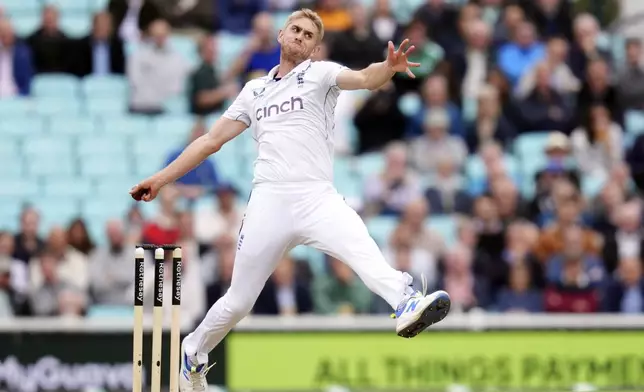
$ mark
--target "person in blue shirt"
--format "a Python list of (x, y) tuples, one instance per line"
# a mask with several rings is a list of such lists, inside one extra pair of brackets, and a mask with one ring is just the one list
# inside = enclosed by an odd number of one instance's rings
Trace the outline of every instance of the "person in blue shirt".
[[(206, 193), (217, 189), (220, 182), (214, 162), (207, 159), (198, 166), (176, 181), (176, 184), (182, 195), (189, 200), (194, 200)], [(188, 145), (198, 138), (206, 133), (206, 127), (203, 121), (198, 121), (192, 128), (189, 139), (185, 145)], [(172, 152), (171, 152), (166, 161), (166, 166), (172, 162), (182, 153), (185, 146), (184, 146)]]
[(545, 46), (537, 40), (535, 28), (531, 23), (525, 22), (520, 24), (515, 33), (514, 41), (504, 45), (499, 49), (497, 60), (499, 66), (514, 88), (523, 75), (530, 69), (545, 58), (546, 53)]

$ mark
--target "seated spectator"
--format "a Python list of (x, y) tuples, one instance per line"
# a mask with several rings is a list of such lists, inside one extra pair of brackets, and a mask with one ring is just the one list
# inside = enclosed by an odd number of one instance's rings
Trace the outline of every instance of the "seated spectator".
[(423, 107), (411, 117), (409, 122), (410, 126), (406, 134), (411, 137), (423, 134), (424, 122), (428, 113), (434, 110), (444, 110), (448, 113), (450, 126), (449, 133), (456, 136), (465, 136), (465, 130), (463, 124), (461, 111), (455, 103), (450, 100), (448, 89), (448, 81), (444, 76), (436, 74), (428, 78), (422, 87)]
[(617, 89), (611, 84), (610, 77), (610, 69), (607, 63), (600, 59), (589, 61), (586, 77), (577, 97), (578, 113), (586, 113), (592, 106), (599, 105), (605, 106), (609, 110), (612, 120), (623, 125), (623, 111), (619, 104), (619, 99)]
[(183, 91), (188, 71), (188, 65), (184, 58), (168, 46), (169, 24), (163, 20), (157, 20), (150, 27), (151, 44), (141, 47), (128, 58), (127, 67), (127, 74), (130, 84), (130, 112), (138, 114), (163, 114), (166, 100), (178, 95)]
[[(568, 56), (569, 46), (567, 42), (562, 38), (556, 37), (551, 37), (547, 44), (545, 62), (551, 71), (550, 80), (550, 87), (559, 94), (566, 97), (570, 94), (577, 93), (581, 87), (581, 83), (572, 72), (566, 62)], [(517, 97), (523, 98), (529, 95), (533, 90), (536, 84), (536, 74), (538, 69), (535, 65), (527, 71), (522, 77), (517, 85), (515, 93)]]
[(26, 44), (16, 39), (14, 32), (13, 27), (8, 19), (0, 19), (0, 60), (0, 69), (6, 70), (2, 74), (7, 75), (0, 80), (0, 99), (21, 96), (26, 96), (30, 95), (31, 87), (31, 82), (34, 72), (31, 50)]
[(27, 264), (24, 262), (13, 257), (15, 241), (10, 232), (0, 230), (0, 314), (14, 315), (18, 316), (26, 314), (27, 297), (29, 289), (29, 280)]
[(20, 218), (20, 225), (18, 233), (14, 237), (14, 245), (13, 258), (23, 261), (26, 265), (33, 257), (44, 249), (45, 244), (39, 234), (40, 224), (40, 216), (37, 210), (30, 206), (26, 206), (21, 213)]
[(508, 283), (507, 287), (502, 289), (499, 294), (497, 302), (495, 307), (502, 312), (514, 312), (537, 313), (543, 311), (543, 294), (538, 290), (532, 287), (530, 269), (524, 264), (518, 264), (511, 265)]
[(586, 313), (599, 311), (599, 302), (600, 290), (606, 279), (606, 273), (602, 264), (602, 260), (597, 257), (595, 253), (589, 253), (587, 249), (584, 230), (580, 226), (572, 225), (561, 232), (564, 246), (548, 260), (546, 266), (546, 277), (548, 286), (546, 290), (546, 311), (551, 312)]
[(272, 16), (269, 13), (263, 12), (256, 15), (253, 19), (252, 29), (247, 45), (233, 63), (227, 73), (225, 80), (233, 80), (239, 78), (244, 82), (254, 78), (267, 75), (270, 70), (280, 62), (280, 48), (279, 44), (275, 38), (275, 29)]
[(613, 273), (616, 269), (620, 259), (644, 259), (644, 229), (642, 225), (642, 203), (639, 201), (630, 201), (616, 208), (610, 217), (614, 227), (614, 231), (607, 232), (604, 237), (604, 244), (602, 250), (603, 260), (608, 273)]
[(33, 62), (36, 73), (70, 73), (73, 69), (73, 60), (74, 56), (73, 41), (59, 28), (59, 11), (52, 5), (45, 5), (42, 10), (42, 18), (40, 28), (28, 37), (26, 41), (31, 49), (33, 56)]
[(439, 160), (444, 155), (450, 156), (455, 167), (460, 170), (463, 166), (467, 157), (467, 148), (462, 139), (458, 136), (453, 136), (449, 134), (449, 117), (447, 111), (436, 109), (427, 112), (425, 120), (423, 125), (425, 134), (412, 141), (410, 145), (412, 164), (421, 174), (435, 174)]
[(327, 262), (327, 273), (318, 275), (314, 280), (313, 285), (313, 298), (314, 308), (316, 313), (329, 315), (336, 314), (365, 314), (369, 312), (372, 300), (372, 293), (348, 265), (335, 258), (328, 257)]
[(255, 16), (268, 10), (266, 1), (245, 1), (241, 2), (233, 0), (221, 0), (216, 2), (215, 6), (215, 10), (221, 30), (235, 34), (243, 35), (248, 33), (252, 28)]
[(316, 11), (322, 20), (325, 27), (325, 31), (332, 33), (337, 33), (349, 29), (352, 23), (351, 14), (344, 5), (342, 0), (320, 0), (317, 5)]
[(437, 163), (436, 172), (432, 180), (432, 184), (425, 193), (425, 196), (434, 213), (439, 214), (444, 214), (459, 213), (466, 214), (470, 212), (472, 203), (471, 197), (463, 190), (464, 182), (463, 177), (459, 173), (452, 157), (443, 153), (438, 159)]
[(188, 82), (188, 97), (191, 113), (202, 116), (208, 115), (222, 110), (226, 100), (233, 99), (239, 93), (239, 86), (235, 83), (221, 83), (215, 66), (216, 62), (215, 43), (211, 36), (202, 36), (198, 43), (199, 53), (201, 61), (200, 65), (190, 74)]
[(539, 231), (535, 224), (528, 221), (517, 220), (509, 224), (505, 232), (504, 243), (504, 248), (499, 259), (495, 259), (491, 258), (487, 259), (487, 264), (481, 266), (482, 273), (489, 279), (491, 296), (496, 297), (502, 288), (506, 287), (511, 275), (511, 270), (513, 266), (521, 265), (527, 268), (530, 276), (531, 286), (537, 288), (542, 288), (545, 283), (543, 277), (544, 272), (542, 263), (538, 261), (532, 252), (539, 238)]
[(508, 177), (502, 177), (489, 182), (489, 193), (496, 204), (498, 209), (499, 215), (504, 224), (507, 224), (517, 219), (523, 218), (527, 218), (528, 214), (528, 208), (527, 204), (523, 198), (514, 182)]
[(239, 232), (243, 218), (243, 213), (235, 201), (239, 191), (231, 184), (221, 184), (216, 190), (216, 205), (212, 205), (211, 208), (200, 210), (195, 219), (195, 226), (194, 228), (197, 241), (203, 245), (210, 244), (222, 235), (228, 235), (236, 237)]
[(123, 223), (118, 220), (110, 220), (106, 225), (105, 233), (107, 237), (107, 242), (106, 246), (100, 246), (93, 250), (89, 257), (90, 293), (94, 303), (102, 305), (130, 305), (131, 297), (128, 289), (132, 284), (132, 276), (131, 272), (132, 254), (130, 246), (134, 246), (127, 239)]
[(614, 213), (626, 202), (627, 198), (625, 193), (616, 181), (608, 180), (595, 198), (590, 204), (591, 213), (592, 213), (593, 228), (605, 237), (612, 234), (616, 229), (613, 223)]
[[(398, 96), (392, 81), (386, 83), (380, 88), (372, 92), (360, 107), (356, 110), (351, 109), (355, 114), (353, 121), (358, 133), (358, 154), (380, 150), (391, 141), (403, 139), (406, 120), (399, 107), (398, 102)], [(338, 114), (338, 110), (342, 110), (342, 106), (336, 105), (336, 117)], [(347, 96), (347, 92), (343, 92), (338, 99)], [(336, 120), (336, 128), (340, 125)]]
[(464, 247), (455, 247), (448, 250), (442, 263), (443, 273), (439, 286), (450, 294), (452, 311), (467, 311), (478, 307), (485, 308), (489, 303), (489, 299), (486, 294), (487, 290), (485, 278), (474, 275), (472, 263), (473, 261), (473, 251)]
[(428, 252), (436, 258), (440, 258), (445, 250), (445, 241), (439, 232), (426, 226), (427, 220), (430, 215), (430, 207), (424, 199), (417, 199), (410, 203), (406, 208), (403, 215), (399, 221), (397, 226), (391, 235), (390, 244), (400, 244), (409, 242), (412, 249), (421, 249)]
[(568, 40), (572, 40), (572, 5), (566, 0), (538, 0), (536, 1), (522, 1), (521, 4), (524, 8), (528, 18), (534, 22), (538, 31), (539, 35), (545, 39), (557, 36), (561, 36)]
[(350, 28), (344, 31), (338, 33), (333, 42), (329, 55), (330, 60), (346, 66), (351, 69), (355, 69), (359, 70), (365, 68), (373, 63), (379, 62), (383, 60), (383, 53), (386, 47), (378, 38), (370, 27), (366, 8), (361, 4), (357, 4), (350, 7), (352, 23)]
[(142, 39), (146, 39), (150, 25), (161, 16), (160, 10), (155, 1), (147, 0), (109, 0), (107, 10), (113, 17), (113, 30), (116, 31), (121, 39), (126, 42), (137, 42)]
[(611, 278), (605, 293), (604, 300), (604, 311), (617, 313), (632, 314), (640, 314), (644, 312), (644, 277), (642, 274), (642, 261), (638, 258), (625, 258), (620, 261), (617, 274)]
[(386, 147), (384, 152), (385, 156), (385, 167), (382, 173), (367, 179), (366, 178), (364, 191), (365, 203), (365, 215), (369, 216), (381, 214), (390, 215), (397, 215), (401, 213), (410, 202), (418, 198), (422, 193), (418, 180), (414, 172), (407, 167), (407, 150), (405, 144), (400, 142), (393, 142)]
[(0, 256), (0, 318), (5, 319), (5, 320), (13, 317), (16, 312), (14, 308), (13, 299), (13, 291), (11, 285), (11, 261), (7, 258)]
[(174, 186), (166, 186), (160, 190), (158, 197), (159, 205), (159, 209), (156, 215), (144, 224), (142, 230), (143, 243), (154, 245), (175, 244), (179, 239), (180, 235), (179, 220), (179, 211), (177, 205), (180, 195), (179, 190)]
[(505, 244), (505, 227), (499, 215), (499, 208), (492, 198), (488, 196), (481, 196), (474, 201), (473, 214), (473, 220), (478, 239), (476, 253), (482, 253), (493, 259), (498, 259), (503, 251)]
[[(212, 160), (206, 159), (193, 169), (182, 177), (176, 181), (177, 188), (181, 195), (186, 198), (193, 201), (207, 193), (215, 190), (219, 184), (219, 179), (215, 165)], [(206, 133), (205, 125), (203, 121), (197, 121), (194, 125), (191, 131), (190, 136), (185, 146), (187, 146), (194, 141)], [(185, 147), (171, 153), (166, 161), (166, 166), (171, 163), (179, 157)]]
[[(46, 246), (46, 251), (42, 252), (46, 258), (50, 258), (53, 265), (58, 282), (68, 287), (73, 287), (82, 293), (86, 293), (89, 287), (89, 280), (88, 261), (87, 256), (79, 252), (69, 245), (66, 231), (61, 227), (54, 227), (50, 231)], [(48, 270), (49, 266), (41, 266), (41, 255), (36, 255), (29, 263), (30, 286), (32, 291), (36, 291), (46, 284), (46, 276), (42, 275)]]
[(513, 37), (513, 41), (504, 45), (499, 49), (497, 60), (499, 66), (509, 80), (511, 85), (515, 86), (527, 71), (535, 65), (543, 60), (545, 56), (545, 48), (543, 44), (537, 40), (534, 26), (527, 22), (523, 22), (517, 28)]
[(489, 26), (483, 20), (474, 20), (467, 26), (464, 36), (464, 49), (451, 56), (449, 60), (450, 68), (450, 82), (457, 84), (451, 87), (456, 96), (471, 100), (477, 99), (484, 88), (486, 83), (485, 78), (492, 66), (493, 59), (490, 51), (491, 33)]
[(626, 160), (632, 174), (633, 181), (641, 193), (644, 191), (644, 134), (639, 134), (636, 138), (629, 150), (627, 151)]
[(224, 234), (215, 241), (212, 251), (203, 257), (204, 262), (202, 280), (207, 286), (207, 304), (213, 304), (226, 293), (230, 286), (235, 258), (236, 246), (236, 236)]
[(490, 85), (485, 85), (480, 91), (478, 98), (477, 113), (476, 118), (469, 128), (466, 132), (466, 139), (470, 153), (475, 153), (481, 145), (491, 141), (498, 141), (505, 149), (509, 148), (517, 133), (517, 130), (510, 120), (503, 114), (501, 104), (499, 90)]
[(397, 90), (401, 95), (408, 92), (414, 92), (418, 90), (426, 79), (432, 74), (438, 72), (443, 68), (445, 53), (442, 47), (428, 37), (425, 25), (418, 21), (413, 21), (403, 30), (402, 35), (396, 40), (410, 39), (410, 45), (415, 45), (415, 50), (409, 54), (408, 61), (419, 63), (421, 66), (413, 68), (414, 79), (405, 73), (396, 73), (393, 78)]
[(574, 111), (569, 102), (561, 95), (551, 87), (550, 82), (551, 68), (545, 63), (540, 63), (536, 66), (535, 85), (533, 90), (524, 98), (518, 101), (517, 106), (522, 132), (553, 130), (560, 130), (566, 132), (569, 128), (574, 115)]
[(582, 174), (588, 176), (601, 177), (606, 178), (614, 167), (622, 162), (623, 156), (623, 130), (619, 125), (611, 120), (610, 114), (605, 106), (598, 105), (591, 106), (582, 125), (573, 131), (570, 138), (575, 161)]
[(67, 236), (69, 240), (69, 245), (78, 251), (85, 255), (89, 255), (93, 250), (95, 246), (92, 240), (88, 231), (84, 219), (78, 218), (73, 220), (69, 226)]
[(74, 52), (76, 59), (72, 66), (74, 74), (80, 77), (84, 77), (90, 75), (100, 76), (111, 75), (121, 75), (125, 74), (125, 64), (124, 43), (118, 36), (114, 34), (113, 27), (112, 16), (106, 12), (101, 12), (94, 15), (93, 20), (93, 26), (91, 34), (77, 41), (74, 45)]
[(253, 309), (253, 314), (262, 315), (280, 315), (285, 316), (311, 313), (313, 310), (313, 301), (310, 288), (301, 278), (296, 275), (295, 261), (286, 255), (281, 261), (259, 295)]
[(598, 60), (611, 61), (611, 53), (598, 47), (598, 39), (601, 32), (599, 23), (595, 17), (588, 13), (581, 13), (576, 16), (573, 25), (573, 30), (574, 40), (569, 55), (568, 62), (572, 71), (579, 80), (585, 79), (586, 73), (589, 63)]
[(493, 47), (497, 49), (511, 42), (516, 35), (516, 32), (521, 24), (527, 21), (524, 11), (518, 4), (509, 4), (501, 10), (502, 14), (495, 26), (493, 34)]
[(644, 69), (642, 66), (642, 42), (634, 37), (626, 40), (626, 63), (625, 67), (619, 74), (617, 81), (617, 89), (619, 97), (620, 106), (625, 110), (644, 110)]
[[(417, 9), (411, 20), (418, 20), (426, 27), (428, 36), (444, 48), (448, 47), (454, 35), (458, 34), (457, 28), (458, 14), (458, 8), (444, 0), (433, 0), (426, 1)], [(402, 5), (396, 4), (397, 7)]]
[(389, 41), (393, 41), (399, 27), (395, 16), (392, 11), (390, 0), (376, 0), (375, 4), (372, 10), (372, 13), (369, 18), (370, 28), (383, 45), (383, 48)]

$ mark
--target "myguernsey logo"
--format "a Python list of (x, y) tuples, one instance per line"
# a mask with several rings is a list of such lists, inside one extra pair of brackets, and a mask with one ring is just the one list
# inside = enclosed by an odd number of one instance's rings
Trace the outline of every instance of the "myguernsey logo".
[(258, 108), (256, 111), (256, 119), (257, 121), (291, 111), (302, 110), (304, 109), (303, 101), (301, 97), (291, 97), (290, 99), (278, 104), (272, 104), (262, 107)]

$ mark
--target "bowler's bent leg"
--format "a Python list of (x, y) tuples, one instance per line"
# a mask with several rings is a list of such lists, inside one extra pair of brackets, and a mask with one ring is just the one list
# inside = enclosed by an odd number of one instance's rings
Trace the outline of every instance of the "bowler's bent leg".
[(194, 331), (185, 338), (184, 347), (186, 354), (201, 363), (207, 363), (208, 355), (214, 348), (239, 321), (249, 314), (266, 282), (287, 250), (292, 247), (293, 233), (291, 215), (282, 199), (262, 189), (255, 189), (248, 204), (246, 215), (240, 231), (230, 287), (226, 293), (210, 308), (205, 318)]

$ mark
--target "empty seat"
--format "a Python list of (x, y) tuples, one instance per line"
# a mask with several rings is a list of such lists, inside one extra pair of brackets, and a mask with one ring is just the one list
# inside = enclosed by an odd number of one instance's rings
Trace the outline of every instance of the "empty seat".
[(67, 155), (71, 156), (73, 152), (70, 140), (66, 138), (47, 136), (25, 139), (23, 145), (23, 152), (28, 155)]
[(83, 200), (81, 204), (81, 213), (84, 219), (92, 222), (92, 227), (96, 228), (91, 234), (104, 236), (105, 231), (104, 226), (106, 222), (112, 219), (123, 219), (126, 215), (132, 203), (132, 199), (127, 195), (120, 197), (96, 195), (98, 197)]
[(7, 157), (4, 159), (9, 159), (9, 157), (13, 157), (19, 155), (19, 144), (18, 142), (19, 138), (12, 137), (8, 136), (2, 136), (2, 142), (0, 142), (0, 158)]
[(89, 10), (90, 12), (89, 0), (43, 0), (43, 3), (47, 5), (52, 5), (56, 7), (63, 15), (70, 14), (75, 14), (78, 16), (83, 16), (90, 19)]
[(369, 232), (381, 249), (387, 246), (391, 235), (397, 224), (397, 218), (390, 216), (377, 216), (371, 218), (367, 220), (366, 224)]
[(440, 233), (443, 238), (448, 246), (453, 244), (457, 238), (457, 224), (456, 220), (453, 216), (449, 215), (434, 215), (429, 218), (427, 223), (428, 227)]
[(630, 110), (625, 113), (625, 128), (628, 133), (637, 134), (644, 133), (644, 111), (634, 110)]
[(19, 97), (15, 98), (3, 98), (0, 102), (0, 119), (4, 120), (8, 116), (10, 117), (27, 116), (34, 111), (34, 104), (33, 100), (26, 98)]
[(154, 131), (159, 137), (170, 137), (175, 139), (173, 140), (180, 140), (187, 141), (192, 129), (195, 125), (196, 119), (191, 116), (173, 115), (168, 115), (164, 116), (160, 116), (154, 119), (153, 123)]
[(32, 176), (42, 176), (46, 177), (51, 176), (63, 176), (70, 177), (75, 176), (77, 171), (75, 161), (71, 155), (60, 155), (38, 154), (26, 159), (27, 173)]
[(12, 20), (17, 17), (23, 16), (34, 15), (38, 15), (41, 8), (40, 0), (2, 0), (2, 7), (6, 14), (10, 16)]
[(113, 97), (90, 97), (85, 100), (84, 104), (86, 113), (91, 116), (98, 117), (121, 116), (127, 113), (128, 105), (126, 97), (118, 96)]
[(32, 82), (32, 94), (37, 97), (52, 97), (64, 101), (66, 97), (77, 97), (79, 93), (79, 80), (75, 76), (64, 74), (53, 73), (51, 74), (39, 74), (35, 76)]
[(169, 45), (187, 61), (190, 66), (194, 66), (198, 64), (199, 60), (199, 56), (196, 43), (194, 38), (186, 36), (172, 35), (169, 39)]
[(37, 196), (40, 192), (40, 188), (38, 182), (32, 179), (20, 178), (5, 179), (2, 182), (2, 186), (0, 186), (0, 197), (29, 198)]
[(67, 115), (72, 115), (77, 116), (83, 114), (83, 105), (77, 98), (70, 96), (65, 98), (46, 97), (37, 99), (36, 102), (35, 112), (39, 115), (44, 116)]
[(163, 138), (152, 135), (150, 136), (140, 136), (135, 138), (132, 143), (132, 152), (138, 160), (141, 157), (150, 157), (158, 159), (165, 160), (170, 152), (182, 147), (186, 143), (178, 143), (177, 141), (170, 138)]
[(143, 137), (151, 137), (152, 128), (151, 125), (151, 121), (147, 116), (127, 115), (123, 115), (119, 116), (107, 116), (101, 117), (102, 127), (103, 132), (110, 134), (139, 135)]
[(518, 136), (514, 143), (514, 151), (518, 158), (522, 161), (541, 158), (544, 154), (544, 148), (548, 140), (549, 132), (540, 132), (536, 133), (529, 133)]
[(43, 192), (45, 196), (60, 197), (83, 198), (91, 196), (93, 189), (92, 184), (88, 179), (65, 177), (49, 177), (44, 179), (43, 186)]
[(136, 176), (141, 177), (147, 177), (153, 174), (165, 166), (166, 161), (165, 156), (136, 156), (134, 159), (134, 168), (133, 172)]
[(172, 115), (184, 115), (189, 113), (189, 105), (187, 100), (185, 96), (181, 95), (172, 98), (168, 100), (164, 103), (165, 112)]
[(87, 75), (82, 82), (82, 89), (83, 93), (86, 98), (99, 97), (123, 97), (127, 96), (129, 88), (127, 79), (123, 76), (117, 75), (103, 75), (99, 76), (95, 75)]
[(364, 154), (356, 158), (357, 171), (363, 179), (367, 179), (373, 176), (380, 174), (384, 168), (385, 162), (384, 154), (380, 153), (371, 153), (367, 154)]
[[(41, 23), (41, 18), (39, 13), (19, 13), (12, 15), (11, 20), (14, 30), (14, 31), (17, 36), (28, 36), (35, 32), (39, 27)], [(4, 0), (3, 3), (4, 6)]]
[(109, 2), (109, 0), (89, 0), (89, 2), (90, 10), (94, 13), (100, 11), (106, 10)]
[(64, 135), (68, 134), (75, 135), (90, 135), (94, 133), (96, 128), (95, 122), (91, 118), (65, 115), (53, 115), (50, 119), (49, 133), (53, 136)]
[(33, 203), (39, 210), (41, 217), (41, 228), (43, 232), (47, 232), (54, 226), (58, 226), (67, 227), (72, 220), (80, 216), (79, 202), (76, 198), (66, 197), (55, 197), (50, 196), (46, 197), (40, 197), (33, 199)]
[(82, 176), (93, 178), (107, 176), (129, 176), (131, 173), (130, 163), (122, 157), (116, 157), (108, 155), (90, 155), (83, 157), (80, 163), (80, 172)]
[(0, 153), (0, 186), (4, 186), (2, 182), (4, 178), (19, 178), (25, 174), (23, 158), (16, 152), (4, 154)]
[(0, 137), (4, 138), (6, 136), (19, 136), (32, 137), (44, 133), (45, 127), (45, 123), (43, 119), (36, 117), (31, 117), (27, 114), (22, 114), (25, 116), (21, 118), (19, 113), (16, 117), (7, 114), (4, 116), (0, 116)]
[(103, 196), (110, 196), (115, 195), (121, 197), (124, 195), (128, 195), (130, 190), (141, 178), (137, 177), (121, 176), (115, 176), (113, 177), (99, 177), (94, 180), (94, 188), (95, 194)]
[[(78, 38), (83, 37), (87, 35), (91, 32), (92, 24), (92, 19), (89, 15), (85, 14), (68, 13), (61, 15), (60, 24), (61, 30), (65, 32), (69, 37)], [(77, 1), (82, 2), (82, 0)]]
[(127, 155), (127, 150), (125, 140), (122, 136), (117, 134), (116, 135), (102, 134), (104, 135), (84, 136), (79, 137), (78, 142), (78, 152), (79, 156), (97, 155), (108, 156), (112, 156), (113, 160), (121, 159)]

